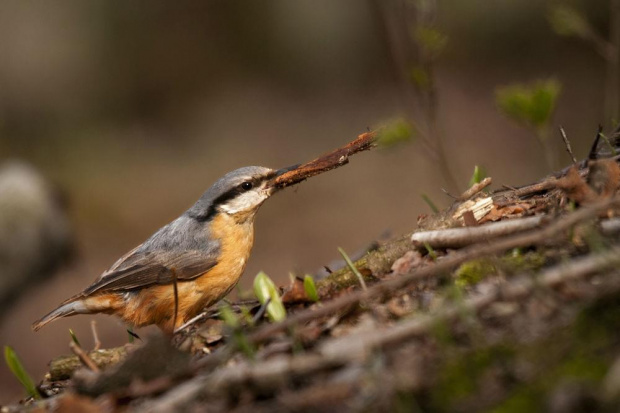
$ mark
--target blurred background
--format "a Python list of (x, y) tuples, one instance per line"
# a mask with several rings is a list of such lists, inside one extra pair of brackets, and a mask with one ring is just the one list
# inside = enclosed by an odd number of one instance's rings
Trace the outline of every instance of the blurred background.
[[(389, 231), (395, 236), (414, 229), (418, 215), (431, 212), (420, 196), (424, 193), (441, 208), (452, 203), (440, 188), (456, 194), (465, 189), (476, 164), (494, 178), (494, 186), (527, 184), (570, 162), (556, 127), (563, 125), (577, 158), (584, 158), (600, 124), (610, 131), (618, 89), (613, 80), (613, 50), (604, 47), (616, 34), (608, 0), (555, 2), (532, 0), (372, 0), (174, 1), (67, 0), (60, 2), (9, 0), (0, 2), (0, 190), (1, 276), (11, 280), (0, 318), (0, 344), (13, 346), (37, 382), (53, 357), (67, 353), (71, 327), (87, 349), (93, 345), (89, 321), (96, 318), (103, 347), (119, 346), (127, 341), (126, 328), (114, 318), (81, 316), (60, 320), (33, 334), (30, 323), (88, 285), (120, 256), (187, 209), (221, 175), (240, 166), (259, 165), (277, 168), (308, 160), (349, 141), (368, 129), (405, 119), (413, 138), (408, 143), (357, 155), (348, 166), (317, 177), (277, 195), (263, 206), (256, 221), (256, 243), (240, 288), (248, 289), (256, 272), (263, 270), (279, 283), (286, 284), (290, 272), (310, 274), (338, 257), (337, 246), (353, 253)], [(28, 206), (35, 202), (47, 211), (40, 229), (27, 229), (33, 255), (25, 255), (32, 268), (13, 272), (4, 253), (23, 240), (13, 235), (20, 220), (4, 210), (27, 186), (40, 195), (24, 195)], [(24, 391), (0, 362), (0, 404), (18, 400)], [(1, 173), (16, 167), (35, 181), (18, 178), (3, 191)], [(543, 108), (529, 118), (525, 108), (539, 93)], [(35, 211), (24, 219), (27, 227), (34, 222)]]

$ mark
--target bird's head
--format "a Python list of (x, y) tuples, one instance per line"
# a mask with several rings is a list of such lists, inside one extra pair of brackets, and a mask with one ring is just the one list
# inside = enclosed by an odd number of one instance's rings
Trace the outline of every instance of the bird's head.
[(252, 217), (265, 200), (279, 189), (268, 184), (270, 180), (294, 167), (285, 168), (278, 170), (257, 166), (248, 166), (231, 171), (214, 183), (188, 212), (189, 215), (201, 220), (208, 220), (218, 213), (223, 213), (240, 218)]

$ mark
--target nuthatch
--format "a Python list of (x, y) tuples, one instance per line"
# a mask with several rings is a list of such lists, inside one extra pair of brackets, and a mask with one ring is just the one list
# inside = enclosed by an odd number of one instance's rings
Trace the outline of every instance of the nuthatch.
[(269, 180), (293, 168), (285, 168), (278, 171), (263, 167), (251, 166), (238, 169), (227, 174), (210, 187), (192, 207), (175, 220), (160, 229), (146, 241), (123, 256), (86, 289), (65, 301), (56, 309), (32, 324), (35, 331), (52, 321), (62, 317), (80, 314), (104, 313), (117, 315), (126, 322), (136, 327), (155, 324), (166, 332), (171, 333), (206, 307), (210, 306), (226, 296), (237, 283), (243, 273), (250, 254), (254, 239), (253, 223), (257, 210), (277, 189), (269, 185)]

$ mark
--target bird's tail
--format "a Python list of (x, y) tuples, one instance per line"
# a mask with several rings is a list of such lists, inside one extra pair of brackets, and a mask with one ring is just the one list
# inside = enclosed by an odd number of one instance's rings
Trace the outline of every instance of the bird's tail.
[(59, 318), (80, 314), (91, 313), (85, 306), (82, 300), (73, 298), (73, 299), (68, 300), (57, 308), (46, 315), (37, 321), (32, 324), (32, 330), (37, 331), (44, 326), (49, 323)]

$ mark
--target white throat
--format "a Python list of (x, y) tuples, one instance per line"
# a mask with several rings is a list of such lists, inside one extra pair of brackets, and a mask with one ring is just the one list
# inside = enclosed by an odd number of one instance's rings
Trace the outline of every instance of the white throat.
[(268, 191), (262, 190), (255, 191), (257, 190), (244, 193), (221, 205), (220, 206), (221, 209), (228, 214), (232, 215), (243, 212), (254, 210), (264, 202), (269, 196)]

